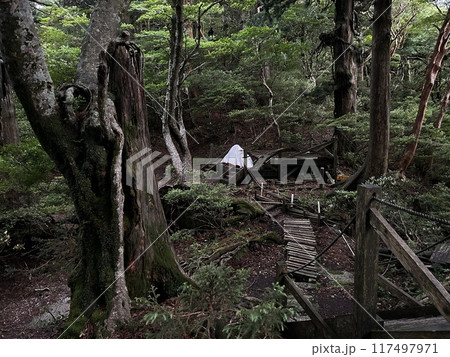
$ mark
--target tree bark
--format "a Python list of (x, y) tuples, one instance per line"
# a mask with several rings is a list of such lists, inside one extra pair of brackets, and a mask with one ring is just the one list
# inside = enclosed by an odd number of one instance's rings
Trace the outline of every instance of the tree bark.
[(434, 127), (439, 129), (440, 127), (441, 129), (443, 119), (447, 110), (450, 100), (450, 80), (447, 84), (444, 94), (441, 100), (439, 113), (438, 114), (434, 123)]
[(357, 105), (356, 97), (357, 91), (357, 81), (358, 71), (356, 51), (353, 45), (353, 38), (354, 34), (353, 23), (353, 10), (354, 4), (353, 0), (335, 0), (335, 26), (333, 46), (334, 60), (334, 81), (335, 85), (334, 96), (335, 109), (334, 107), (334, 117), (338, 118), (346, 114), (355, 113)]
[[(145, 296), (148, 292), (151, 285), (156, 285), (162, 295), (174, 295), (179, 282), (185, 279), (175, 257), (167, 231), (167, 225), (159, 195), (156, 180), (149, 180), (153, 185), (147, 192), (137, 189), (135, 181), (131, 186), (124, 185), (125, 198), (124, 213), (126, 223), (125, 228), (125, 264), (128, 268), (126, 275), (127, 286), (131, 297)], [(139, 48), (124, 36), (111, 43), (108, 49), (107, 60), (111, 75), (109, 90), (113, 94), (120, 125), (124, 133), (125, 139), (123, 154), (123, 161), (144, 149), (150, 148), (150, 139), (144, 88), (142, 84), (143, 76), (143, 55)]]
[(15, 105), (12, 93), (11, 85), (6, 71), (6, 67), (3, 61), (0, 50), (0, 146), (18, 143), (20, 139), (15, 109)]
[(76, 83), (84, 85), (91, 89), (95, 89), (97, 82), (97, 75), (98, 59), (100, 51), (105, 51), (110, 41), (116, 37), (118, 27), (120, 23), (122, 13), (127, 9), (131, 0), (99, 0), (91, 16), (89, 27), (87, 29), (82, 45), (82, 49), (77, 68)]
[(387, 172), (388, 166), (390, 131), (390, 39), (392, 19), (391, 18), (391, 10), (392, 0), (376, 0), (374, 6), (374, 16), (372, 48), (371, 83), (370, 100), (370, 135), (368, 153), (364, 178), (375, 177), (381, 176)]
[[(158, 194), (147, 195), (125, 186), (123, 178), (124, 167), (123, 162), (130, 154), (148, 143), (148, 130), (145, 114), (145, 103), (142, 88), (142, 71), (140, 52), (125, 39), (121, 39), (112, 45), (109, 55), (103, 52), (97, 74), (98, 52), (95, 56), (97, 62), (83, 54), (77, 70), (86, 72), (79, 75), (77, 85), (63, 85), (56, 96), (37, 35), (29, 2), (25, 0), (0, 1), (0, 41), (12, 82), (37, 137), (66, 179), (72, 195), (79, 220), (81, 233), (79, 238), (80, 258), (75, 272), (69, 279), (72, 295), (68, 327), (64, 335), (77, 336), (88, 320), (101, 330), (103, 326), (110, 330), (119, 324), (127, 322), (130, 316), (129, 296), (125, 282), (124, 260), (131, 264), (128, 275), (130, 288), (133, 293), (146, 293), (146, 289), (151, 282), (164, 290), (160, 293), (173, 293), (176, 287), (183, 279), (165, 233), (166, 226)], [(93, 34), (99, 33), (96, 23), (103, 29), (98, 13), (90, 28)], [(108, 97), (108, 88), (116, 94), (115, 103)], [(105, 1), (100, 1), (96, 9), (101, 9), (100, 4), (105, 5)], [(146, 255), (139, 256), (152, 244)], [(134, 71), (127, 74), (123, 68)], [(129, 78), (134, 72), (136, 79)]]
[(173, 10), (173, 14), (171, 19), (170, 40), (170, 52), (168, 76), (165, 100), (162, 116), (162, 132), (166, 147), (171, 157), (173, 166), (181, 182), (188, 182), (188, 174), (192, 169), (192, 159), (187, 140), (187, 132), (184, 125), (183, 116), (183, 108), (181, 94), (182, 78), (182, 73), (184, 66), (182, 57), (183, 37), (184, 24), (183, 5), (183, 0), (172, 0), (171, 5)]
[(280, 149), (282, 145), (281, 137), (281, 133), (279, 125), (275, 117), (273, 109), (273, 104), (274, 94), (271, 88), (268, 84), (267, 81), (270, 77), (270, 67), (268, 63), (264, 62), (261, 66), (261, 77), (262, 83), (265, 89), (267, 90), (269, 98), (268, 97), (269, 114), (273, 124), (275, 127), (277, 132), (278, 146)]
[(418, 110), (412, 132), (414, 139), (407, 147), (405, 154), (398, 164), (398, 171), (403, 175), (404, 175), (412, 161), (418, 146), (419, 139), (422, 128), (429, 99), (436, 79), (447, 51), (446, 47), (450, 34), (450, 10), (449, 8), (446, 17), (439, 31), (439, 33), (426, 73)]

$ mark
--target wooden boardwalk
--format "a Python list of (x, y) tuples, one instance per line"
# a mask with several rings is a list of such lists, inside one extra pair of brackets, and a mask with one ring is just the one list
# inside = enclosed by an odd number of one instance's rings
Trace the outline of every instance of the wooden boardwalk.
[[(283, 222), (284, 234), (284, 239), (286, 242), (286, 247), (287, 257), (286, 261), (287, 265), (287, 270), (290, 271), (300, 268), (307, 263), (317, 255), (316, 250), (316, 240), (314, 232), (308, 219), (287, 219)], [(302, 278), (311, 278), (315, 279), (318, 275), (315, 262), (294, 273), (295, 276)]]
[(391, 336), (395, 338), (429, 338), (427, 339), (436, 338), (450, 338), (450, 323), (443, 316), (439, 316), (435, 317), (425, 317), (408, 319), (390, 320), (384, 320), (384, 330), (377, 331), (373, 331), (370, 338), (390, 338)]

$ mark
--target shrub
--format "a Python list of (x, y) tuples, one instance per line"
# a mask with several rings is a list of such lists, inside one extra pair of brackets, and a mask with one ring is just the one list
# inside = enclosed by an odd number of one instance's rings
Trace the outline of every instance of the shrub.
[(230, 196), (231, 192), (231, 188), (222, 184), (214, 185), (209, 185), (204, 182), (199, 184), (194, 184), (188, 189), (174, 189), (168, 192), (163, 198), (172, 207), (172, 213), (178, 215), (185, 211), (186, 217), (197, 226), (204, 225), (211, 228), (218, 228), (222, 227), (224, 223), (223, 219), (232, 212), (232, 205), (233, 201)]
[(251, 307), (243, 307), (244, 290), (248, 277), (248, 272), (244, 270), (235, 270), (230, 267), (224, 267), (213, 265), (209, 265), (200, 268), (193, 277), (197, 285), (184, 284), (181, 290), (178, 299), (169, 305), (158, 305), (158, 295), (153, 288), (148, 300), (137, 300), (153, 310), (144, 316), (143, 321), (152, 328), (148, 331), (148, 338), (215, 338), (219, 337), (236, 338), (257, 338), (278, 337), (284, 326), (284, 322), (294, 315), (294, 309), (282, 307), (280, 299), (285, 296), (280, 286), (275, 285), (273, 290), (268, 291), (260, 303)]

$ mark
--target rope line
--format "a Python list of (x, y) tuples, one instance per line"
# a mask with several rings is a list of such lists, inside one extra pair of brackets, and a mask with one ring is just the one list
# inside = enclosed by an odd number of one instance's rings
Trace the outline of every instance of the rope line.
[(415, 211), (411, 209), (401, 206), (397, 204), (380, 199), (376, 197), (373, 197), (373, 200), (392, 208), (394, 208), (412, 215), (427, 219), (434, 222), (440, 223), (444, 225), (450, 226), (450, 220), (445, 219), (436, 217), (431, 215), (420, 212)]
[(310, 260), (310, 261), (306, 263), (302, 266), (291, 271), (285, 273), (285, 275), (289, 275), (301, 270), (310, 265), (318, 259), (330, 249), (349, 228), (353, 223), (356, 219), (355, 215), (347, 224), (343, 230), (338, 234), (328, 246), (317, 255)]

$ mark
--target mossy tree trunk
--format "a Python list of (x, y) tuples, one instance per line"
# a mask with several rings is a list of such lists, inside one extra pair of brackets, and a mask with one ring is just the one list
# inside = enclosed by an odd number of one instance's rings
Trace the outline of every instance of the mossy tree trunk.
[(0, 52), (0, 146), (16, 143), (20, 142), (19, 132), (16, 115), (14, 99), (13, 98), (11, 85), (6, 71), (6, 67), (1, 54), (1, 49)]
[(376, 0), (374, 4), (374, 19), (377, 19), (373, 24), (372, 53), (370, 100), (370, 133), (368, 153), (365, 167), (364, 178), (375, 177), (379, 177), (386, 173), (388, 168), (388, 164), (390, 133), (390, 55), (392, 17), (391, 12), (392, 0)]
[[(125, 199), (124, 209), (125, 221), (125, 264), (128, 268), (126, 275), (127, 285), (131, 296), (145, 296), (148, 292), (150, 284), (157, 285), (164, 294), (173, 294), (178, 282), (184, 278), (174, 256), (167, 231), (167, 225), (155, 180), (145, 180), (153, 186), (144, 191), (136, 189), (136, 182), (131, 186), (124, 185)], [(143, 72), (143, 55), (139, 48), (128, 39), (126, 32), (122, 37), (111, 43), (108, 49), (109, 54), (106, 58), (110, 72), (111, 79), (109, 89), (114, 96), (114, 101), (117, 111), (120, 125), (124, 133), (125, 139), (123, 154), (123, 161), (144, 149), (150, 148), (150, 140), (144, 88), (142, 84)], [(150, 170), (147, 174), (153, 174)]]
[[(122, 67), (130, 69), (139, 62), (134, 45), (121, 38), (114, 42), (109, 55), (103, 50), (99, 67), (98, 52), (94, 58), (86, 55), (84, 48), (92, 52), (91, 40), (102, 48), (111, 29), (103, 29), (107, 22), (111, 28), (118, 27), (117, 17), (102, 18), (100, 12), (103, 7), (117, 11), (123, 9), (127, 2), (116, 0), (111, 1), (101, 0), (91, 18), (90, 33), (99, 35), (99, 39), (87, 38), (84, 43), (80, 60), (77, 84), (65, 85), (56, 93), (39, 43), (29, 2), (25, 0), (13, 0), (0, 3), (0, 43), (14, 87), (35, 133), (42, 145), (66, 179), (73, 197), (81, 232), (79, 239), (80, 257), (75, 272), (68, 281), (72, 292), (69, 326), (73, 333), (79, 333), (87, 320), (98, 322), (98, 327), (104, 326), (109, 330), (114, 329), (116, 325), (128, 321), (130, 314), (129, 295), (125, 281), (124, 259), (131, 264), (134, 258), (140, 258), (130, 266), (128, 277), (130, 289), (137, 294), (145, 294), (148, 284), (153, 283), (163, 289), (162, 293), (171, 293), (184, 277), (176, 262), (165, 231), (166, 225), (158, 195), (147, 195), (124, 185), (124, 161), (130, 153), (148, 145), (148, 128), (146, 122), (144, 97), (142, 91), (142, 75), (139, 70), (126, 74)], [(114, 103), (109, 97), (109, 88), (116, 95)], [(140, 256), (149, 245), (153, 245), (144, 255)], [(136, 79), (129, 78), (134, 72)]]
[(357, 92), (357, 76), (358, 72), (357, 59), (357, 53), (353, 43), (354, 32), (353, 25), (353, 18), (354, 0), (335, 0), (335, 26), (333, 47), (334, 67), (334, 83), (335, 87), (334, 94), (334, 117), (338, 118), (346, 114), (355, 113), (357, 104), (356, 96)]

